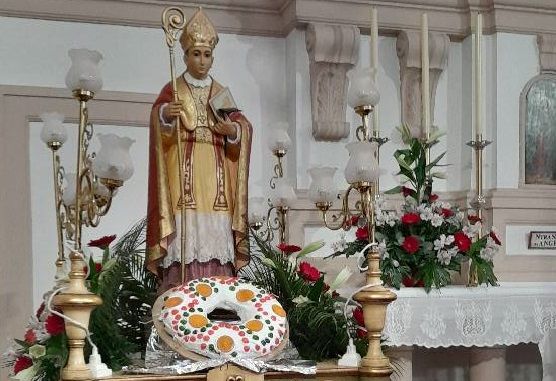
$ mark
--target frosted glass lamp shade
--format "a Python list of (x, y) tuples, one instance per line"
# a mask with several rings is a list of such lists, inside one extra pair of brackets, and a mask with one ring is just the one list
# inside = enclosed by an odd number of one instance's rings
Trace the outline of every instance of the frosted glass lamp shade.
[(72, 172), (67, 172), (64, 177), (66, 185), (63, 189), (62, 196), (62, 200), (65, 206), (71, 206), (75, 205), (76, 199), (76, 173)]
[(315, 167), (308, 170), (309, 173), (312, 179), (308, 192), (308, 196), (311, 201), (315, 203), (332, 203), (336, 199), (338, 191), (334, 181), (334, 175), (337, 169), (334, 167)]
[(349, 152), (350, 156), (344, 173), (346, 181), (350, 184), (353, 184), (359, 182), (371, 182), (377, 179), (379, 172), (378, 163), (376, 157), (377, 143), (363, 141), (361, 142), (353, 142), (346, 145), (346, 148)]
[(64, 119), (64, 115), (60, 113), (56, 112), (46, 112), (39, 115), (43, 123), (43, 127), (41, 131), (41, 140), (48, 145), (57, 144), (62, 145), (66, 142), (67, 138), (67, 132), (65, 127), (63, 123)]
[(262, 197), (251, 197), (248, 201), (248, 220), (250, 224), (255, 224), (263, 222), (267, 212), (267, 209), (265, 199)]
[(375, 106), (381, 99), (373, 78), (375, 69), (367, 68), (360, 68), (358, 69), (354, 69), (348, 73), (349, 84), (348, 97), (348, 103), (350, 107), (354, 108), (362, 106)]
[(278, 178), (275, 182), (275, 189), (273, 189), (270, 197), (271, 203), (274, 207), (287, 207), (291, 205), (297, 198), (293, 188), (285, 178)]
[(271, 125), (269, 134), (268, 139), (268, 146), (271, 151), (280, 151), (278, 150), (286, 151), (290, 148), (291, 144), (291, 140), (287, 132), (288, 128), (288, 124), (285, 122), (278, 122)]
[(93, 170), (95, 175), (102, 179), (107, 179), (119, 181), (126, 181), (134, 174), (134, 169), (129, 150), (131, 146), (135, 141), (131, 138), (118, 136), (114, 134), (102, 134), (98, 133), (97, 136), (100, 142), (101, 146), (93, 162)]
[(84, 90), (94, 92), (92, 93), (99, 91), (102, 87), (102, 80), (99, 65), (102, 55), (97, 51), (85, 49), (69, 49), (68, 54), (71, 59), (72, 63), (65, 80), (67, 87), (71, 90)]

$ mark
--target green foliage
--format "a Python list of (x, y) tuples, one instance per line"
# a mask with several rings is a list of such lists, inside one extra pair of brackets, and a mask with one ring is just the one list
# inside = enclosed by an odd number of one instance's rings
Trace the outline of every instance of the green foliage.
[[(394, 152), (394, 156), (399, 166), (399, 170), (396, 175), (400, 175), (402, 179), (405, 183), (410, 185), (407, 190), (412, 198), (419, 202), (427, 201), (430, 196), (432, 185), (432, 177), (442, 177), (441, 173), (431, 173), (435, 167), (440, 166), (439, 162), (446, 155), (446, 151), (439, 155), (428, 164), (426, 160), (427, 150), (437, 143), (442, 134), (435, 130), (432, 133), (428, 141), (412, 137), (409, 127), (405, 124), (396, 128), (400, 134), (404, 143), (408, 148), (399, 149)], [(402, 190), (400, 186), (397, 186), (384, 193), (389, 194), (399, 194)]]
[(303, 358), (319, 361), (332, 358), (336, 358), (344, 353), (349, 339), (347, 331), (349, 323), (345, 318), (338, 306), (338, 298), (334, 298), (326, 289), (323, 275), (315, 282), (309, 282), (298, 275), (297, 263), (294, 257), (288, 256), (275, 250), (266, 242), (259, 239), (256, 235), (251, 235), (251, 263), (240, 271), (240, 275), (275, 295), (287, 313), (291, 341)]
[(95, 274), (94, 263), (91, 267), (92, 279), (97, 279), (96, 283), (90, 283), (94, 290), (103, 300), (103, 304), (93, 311), (91, 315), (90, 326), (93, 342), (98, 346), (99, 352), (104, 362), (114, 370), (119, 370), (124, 365), (129, 364), (129, 353), (140, 351), (144, 349), (146, 345), (145, 329), (144, 325), (146, 321), (150, 319), (152, 305), (156, 296), (156, 278), (144, 268), (145, 238), (146, 221), (142, 220), (121, 237), (110, 252), (109, 256), (105, 255), (102, 272)]

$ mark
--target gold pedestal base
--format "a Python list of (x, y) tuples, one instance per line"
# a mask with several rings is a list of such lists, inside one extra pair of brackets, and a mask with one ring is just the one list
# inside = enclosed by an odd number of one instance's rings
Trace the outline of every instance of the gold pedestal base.
[[(92, 379), (92, 374), (84, 359), (84, 352), (86, 333), (82, 328), (67, 320), (65, 322), (66, 334), (68, 338), (69, 353), (67, 365), (62, 369), (61, 376), (62, 380), (69, 380), (76, 381)], [(53, 300), (54, 304), (62, 310), (63, 314), (85, 326), (83, 327), (88, 327), (90, 315), (93, 309), (102, 304), (102, 298), (85, 290), (83, 292), (77, 293), (63, 293), (55, 296)]]
[(381, 348), (381, 335), (385, 325), (387, 306), (397, 298), (396, 294), (381, 285), (380, 277), (379, 258), (380, 258), (376, 245), (367, 252), (368, 265), (367, 276), (367, 284), (377, 286), (370, 286), (354, 295), (354, 300), (362, 304), (365, 325), (369, 342), (369, 346), (366, 356), (362, 359), (359, 371), (361, 376), (375, 378), (388, 377), (393, 373), (393, 369), (390, 364), (389, 358), (384, 355)]

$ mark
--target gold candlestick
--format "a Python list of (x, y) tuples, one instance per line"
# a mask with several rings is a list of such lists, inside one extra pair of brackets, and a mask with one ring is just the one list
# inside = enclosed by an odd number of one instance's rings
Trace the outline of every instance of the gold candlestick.
[[(471, 208), (475, 210), (477, 216), (482, 222), (483, 218), (483, 210), (486, 205), (486, 200), (483, 191), (483, 150), (492, 142), (483, 139), (482, 134), (477, 134), (474, 140), (468, 142), (467, 145), (474, 149), (475, 157), (475, 196), (470, 204)], [(476, 270), (470, 260), (469, 269), (469, 275), (467, 285), (470, 287), (476, 287), (478, 284)], [(477, 239), (482, 236), (482, 225), (477, 234)]]
[[(253, 234), (257, 234), (259, 239), (265, 242), (270, 242), (274, 240), (275, 232), (278, 232), (279, 242), (285, 244), (288, 240), (287, 215), (289, 208), (287, 205), (273, 206), (269, 198), (268, 203), (269, 208), (265, 217), (264, 222), (260, 222), (249, 224)], [(273, 149), (272, 152), (276, 159), (276, 163), (273, 169), (274, 174), (269, 181), (269, 185), (271, 189), (276, 189), (276, 180), (283, 178), (283, 165), (282, 160), (288, 151), (285, 149)]]
[[(338, 215), (333, 215), (331, 220), (328, 216), (328, 212), (333, 203), (327, 202), (319, 202), (315, 204), (321, 212), (324, 225), (331, 230), (346, 229), (351, 228), (351, 218), (359, 215), (359, 220), (363, 219), (367, 227), (369, 237), (369, 241), (372, 245), (366, 254), (368, 267), (366, 281), (366, 285), (375, 285), (357, 293), (353, 298), (362, 304), (369, 343), (368, 352), (362, 360), (359, 372), (363, 377), (387, 377), (394, 372), (388, 358), (382, 352), (380, 341), (385, 324), (387, 306), (397, 298), (395, 293), (381, 285), (380, 257), (375, 236), (375, 215), (374, 204), (378, 191), (378, 182), (360, 181), (351, 184), (342, 197), (342, 209)], [(357, 129), (356, 136), (359, 141), (373, 141), (369, 131), (369, 115), (372, 111), (372, 106), (361, 106), (354, 109), (362, 118), (363, 125)], [(356, 205), (356, 210), (352, 211), (349, 206), (349, 195), (354, 190), (359, 193), (359, 201)], [(382, 141), (373, 140), (380, 146)], [(373, 138), (380, 139), (379, 135)], [(384, 139), (383, 144), (388, 140)]]

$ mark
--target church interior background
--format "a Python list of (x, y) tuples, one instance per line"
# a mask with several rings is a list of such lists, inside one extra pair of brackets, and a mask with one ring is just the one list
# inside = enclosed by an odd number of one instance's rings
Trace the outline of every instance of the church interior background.
[[(521, 282), (544, 293), (556, 289), (556, 248), (529, 248), (529, 236), (532, 231), (556, 232), (556, 3), (552, 0), (401, 0), (396, 2), (348, 0), (217, 0), (179, 2), (112, 0), (5, 0), (0, 5), (0, 172), (3, 178), (0, 202), (0, 343), (7, 346), (7, 339), (23, 333), (28, 317), (41, 304), (43, 294), (54, 285), (57, 245), (51, 155), (40, 138), (43, 111), (61, 111), (68, 131), (75, 131), (78, 121), (76, 105), (63, 80), (71, 63), (66, 52), (72, 48), (86, 48), (101, 51), (103, 88), (90, 104), (90, 118), (95, 124), (95, 132), (111, 132), (134, 139), (130, 152), (136, 173), (115, 196), (111, 210), (97, 229), (83, 229), (83, 242), (106, 235), (121, 235), (147, 214), (148, 132), (150, 108), (162, 85), (169, 81), (168, 53), (159, 18), (165, 6), (180, 6), (189, 17), (201, 5), (217, 28), (220, 39), (211, 73), (233, 91), (236, 103), (253, 125), (249, 196), (268, 197), (268, 181), (274, 172), (274, 157), (266, 145), (277, 123), (285, 122), (292, 143), (284, 160), (284, 175), (297, 194), (288, 211), (288, 242), (302, 246), (323, 238), (325, 246), (308, 257), (332, 280), (345, 265), (354, 270), (353, 287), (364, 280), (354, 260), (342, 258), (323, 259), (334, 251), (330, 246), (340, 238), (340, 233), (323, 228), (320, 214), (307, 194), (310, 183), (309, 169), (318, 164), (340, 168), (333, 181), (340, 190), (347, 188), (341, 172), (349, 160), (344, 145), (353, 139), (361, 118), (346, 104), (347, 70), (371, 65), (370, 10), (374, 6), (378, 15), (378, 66), (376, 86), (381, 97), (378, 106), (381, 135), (389, 137), (402, 122), (415, 121), (422, 93), (415, 76), (421, 73), (419, 34), (422, 14), (427, 12), (430, 35), (431, 124), (446, 132), (432, 154), (446, 151), (446, 179), (435, 180), (435, 191), (445, 200), (465, 207), (475, 194), (474, 151), (466, 145), (473, 135), (473, 20), (477, 11), (483, 15), (482, 75), (484, 107), (483, 137), (493, 143), (484, 150), (483, 167), (487, 218), (497, 230), (503, 246), (494, 259), (495, 274), (501, 283)], [(507, 380), (549, 380), (543, 370), (551, 361), (541, 357), (537, 343), (516, 341), (515, 345), (486, 347), (474, 352), (473, 347), (425, 348), (417, 344), (397, 348), (412, 368), (404, 380), (466, 380), (486, 362), (503, 368)], [(381, 146), (381, 191), (398, 185), (394, 142)], [(60, 154), (71, 170), (77, 138), (71, 133)], [(556, 329), (556, 301), (540, 312), (551, 331)], [(411, 312), (400, 303), (395, 310), (402, 326)], [(179, 57), (176, 70), (181, 73), (185, 66)], [(552, 349), (551, 362), (556, 365), (556, 349)], [(93, 139), (91, 148), (98, 151), (99, 142)], [(8, 369), (2, 369), (2, 379), (7, 379)]]

